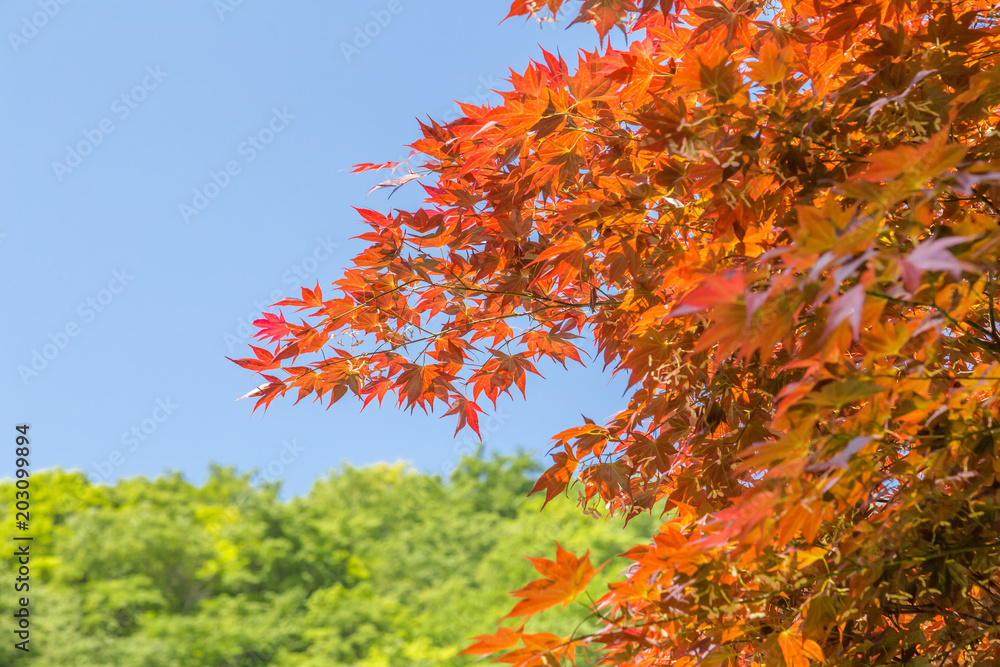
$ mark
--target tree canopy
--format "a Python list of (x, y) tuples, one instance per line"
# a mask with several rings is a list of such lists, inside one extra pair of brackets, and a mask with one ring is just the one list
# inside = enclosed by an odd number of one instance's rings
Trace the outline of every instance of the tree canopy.
[[(580, 514), (569, 502), (540, 514), (541, 499), (525, 499), (539, 466), (524, 456), (466, 457), (448, 480), (397, 464), (342, 469), (317, 481), (308, 495), (280, 501), (276, 484), (259, 486), (228, 468), (214, 468), (203, 486), (195, 486), (176, 474), (152, 480), (136, 478), (105, 486), (91, 484), (80, 472), (46, 471), (32, 476), (34, 534), (30, 590), (0, 598), (0, 612), (10, 619), (20, 596), (29, 597), (33, 630), (28, 657), (5, 641), (0, 646), (0, 663), (12, 665), (27, 657), (35, 665), (58, 667), (195, 667), (461, 665), (474, 663), (474, 656), (458, 655), (473, 635), (491, 631), (510, 603), (509, 591), (529, 580), (532, 567), (521, 555), (545, 556), (556, 539), (568, 549), (590, 549), (595, 562), (604, 562), (653, 529), (653, 522), (627, 530)], [(579, 604), (539, 619), (569, 633), (582, 622), (597, 629)], [(594, 593), (628, 562), (621, 558), (604, 569), (590, 590)], [(0, 536), (10, 544), (16, 530), (10, 514), (0, 525)], [(10, 572), (17, 568), (13, 548), (1, 557)], [(4, 482), (0, 491), (13, 498), (14, 482)]]
[[(423, 122), (406, 171), (378, 187), (424, 187), (426, 202), (416, 211), (360, 209), (367, 245), (332, 289), (311, 288), (278, 304), (304, 319), (269, 313), (257, 322), (267, 347), (236, 363), (263, 375), (257, 407), (287, 394), (332, 403), (351, 393), (365, 405), (389, 395), (403, 408), (440, 409), (475, 430), (481, 401), (525, 390), (538, 360), (582, 361), (581, 350), (593, 344), (606, 368), (627, 377), (630, 389), (621, 410), (605, 423), (585, 422), (554, 436), (552, 463), (534, 487), (549, 500), (578, 484), (589, 509), (633, 517), (663, 501), (667, 510), (654, 539), (627, 552), (634, 564), (592, 608), (601, 629), (566, 635), (506, 626), (468, 649), (516, 665), (551, 665), (598, 645), (606, 663), (627, 665), (985, 665), (1000, 662), (1000, 491), (997, 434), (1000, 342), (997, 318), (1000, 62), (998, 9), (984, 0), (582, 0), (514, 0), (509, 17), (569, 11), (597, 30), (601, 42), (571, 65), (548, 51), (510, 79), (497, 106), (462, 105), (464, 116), (449, 123)], [(561, 550), (554, 561), (535, 562), (542, 578), (518, 592), (517, 618), (572, 600), (590, 575), (589, 560)], [(607, 38), (612, 29), (626, 33), (628, 46), (616, 49)], [(402, 167), (389, 163), (358, 165), (359, 170)]]

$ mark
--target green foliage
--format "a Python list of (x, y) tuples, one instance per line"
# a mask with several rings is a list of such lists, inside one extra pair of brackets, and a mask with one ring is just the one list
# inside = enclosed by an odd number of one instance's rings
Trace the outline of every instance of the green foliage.
[[(93, 486), (82, 474), (48, 470), (32, 477), (32, 514), (34, 533), (30, 598), (33, 664), (61, 666), (205, 667), (470, 664), (475, 658), (457, 655), (472, 636), (495, 631), (495, 621), (511, 607), (509, 593), (534, 578), (534, 569), (521, 555), (552, 557), (554, 540), (579, 554), (590, 548), (593, 562), (601, 563), (653, 533), (656, 519), (642, 516), (626, 527), (585, 516), (568, 501), (551, 503), (540, 513), (541, 499), (525, 497), (539, 468), (528, 456), (466, 457), (448, 480), (413, 471), (402, 464), (343, 469), (317, 482), (309, 494), (283, 503), (275, 486), (258, 488), (229, 468), (214, 467), (205, 486), (195, 488), (179, 475), (125, 480), (114, 486)], [(543, 616), (546, 628), (569, 633), (588, 616), (583, 606), (552, 610)], [(627, 563), (622, 559), (610, 563), (590, 587), (597, 592)], [(7, 641), (0, 645), (0, 664), (11, 664), (18, 652)], [(11, 545), (12, 517), (0, 518), (0, 539)], [(0, 612), (10, 618), (15, 595), (0, 597)], [(13, 498), (13, 483), (0, 484), (4, 497)], [(4, 571), (14, 571), (13, 560), (5, 553)]]

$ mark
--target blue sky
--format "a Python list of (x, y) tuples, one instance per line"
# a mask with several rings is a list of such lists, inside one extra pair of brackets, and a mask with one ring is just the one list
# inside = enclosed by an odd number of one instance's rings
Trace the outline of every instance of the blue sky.
[[(387, 200), (383, 190), (365, 196), (380, 174), (349, 174), (352, 164), (400, 159), (418, 136), (416, 118), (454, 119), (457, 100), (483, 103), (497, 98), (488, 89), (504, 89), (509, 67), (521, 71), (541, 48), (561, 51), (572, 65), (577, 48), (592, 48), (597, 38), (590, 26), (558, 27), (513, 19), (499, 26), (510, 0), (416, 2), (412, 0), (278, 3), (255, 0), (201, 0), (179, 3), (121, 1), (12, 0), (1, 9), (0, 114), (7, 129), (0, 137), (0, 253), (3, 359), (0, 406), (12, 442), (15, 424), (30, 423), (33, 468), (83, 469), (95, 482), (180, 469), (193, 482), (205, 480), (209, 462), (260, 470), (298, 495), (334, 466), (404, 459), (431, 473), (446, 472), (474, 443), (466, 431), (455, 440), (453, 419), (405, 413), (344, 400), (329, 410), (309, 403), (275, 402), (266, 414), (250, 415), (251, 401), (233, 402), (258, 382), (224, 357), (248, 355), (248, 324), (265, 306), (307, 285), (332, 283), (361, 245), (349, 239), (365, 230), (351, 206), (415, 208), (420, 188), (405, 188)], [(527, 402), (506, 400), (483, 426), (487, 447), (503, 451), (523, 448), (543, 456), (554, 432), (579, 424), (581, 412), (600, 420), (624, 405), (623, 384), (596, 367), (584, 369), (541, 368), (547, 379), (529, 378)], [(13, 453), (0, 473), (12, 474)]]

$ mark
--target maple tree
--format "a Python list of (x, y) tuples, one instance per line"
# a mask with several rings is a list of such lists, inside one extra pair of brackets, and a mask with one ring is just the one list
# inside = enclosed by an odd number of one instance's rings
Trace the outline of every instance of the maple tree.
[[(635, 562), (591, 607), (603, 629), (586, 637), (527, 632), (523, 623), (478, 639), (467, 651), (518, 665), (552, 665), (594, 649), (611, 665), (1000, 665), (1000, 510), (998, 270), (1000, 178), (1000, 13), (991, 2), (910, 0), (582, 0), (515, 0), (509, 16), (553, 17), (568, 4), (599, 32), (600, 47), (580, 53), (575, 70), (551, 52), (512, 77), (499, 105), (461, 107), (465, 116), (445, 125), (429, 120), (412, 147), (426, 162), (380, 187), (424, 186), (426, 203), (417, 211), (358, 211), (369, 227), (366, 247), (328, 296), (317, 286), (279, 304), (305, 312), (300, 324), (270, 313), (257, 323), (272, 349), (254, 348), (255, 358), (236, 361), (268, 381), (252, 393), (260, 407), (287, 393), (332, 403), (351, 393), (367, 404), (391, 394), (403, 408), (442, 409), (476, 431), (481, 401), (524, 389), (537, 360), (577, 361), (588, 337), (609, 369), (629, 378), (628, 404), (604, 425), (590, 420), (555, 436), (551, 466), (534, 487), (550, 500), (577, 484), (585, 506), (628, 518), (655, 507), (666, 507), (658, 534), (626, 554)], [(521, 590), (513, 618), (576, 599), (593, 570), (588, 558), (559, 550), (555, 561), (535, 561), (542, 578)], [(629, 38), (620, 50), (605, 38), (617, 28)], [(397, 168), (388, 163), (358, 165), (357, 170)]]

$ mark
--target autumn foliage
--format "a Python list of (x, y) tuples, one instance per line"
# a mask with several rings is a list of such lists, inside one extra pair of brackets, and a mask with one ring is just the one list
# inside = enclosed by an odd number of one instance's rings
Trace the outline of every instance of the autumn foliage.
[[(474, 431), (482, 403), (525, 388), (538, 360), (582, 361), (581, 347), (597, 346), (601, 363), (630, 382), (627, 405), (605, 424), (588, 421), (555, 436), (552, 464), (534, 488), (550, 499), (578, 485), (586, 506), (624, 517), (666, 506), (656, 537), (628, 552), (634, 563), (592, 607), (601, 627), (594, 635), (566, 637), (527, 631), (520, 619), (577, 597), (592, 571), (589, 559), (564, 552), (535, 564), (543, 577), (517, 593), (516, 620), (467, 649), (515, 665), (551, 665), (595, 650), (611, 665), (1000, 665), (1000, 332), (997, 325), (1000, 179), (1000, 13), (987, 1), (811, 0), (759, 4), (748, 0), (517, 0), (509, 15), (550, 17), (561, 9), (596, 27), (602, 43), (571, 66), (550, 52), (511, 78), (497, 107), (462, 106), (465, 116), (445, 126), (429, 120), (412, 147), (426, 161), (381, 185), (425, 188), (426, 204), (416, 212), (360, 210), (368, 246), (332, 290), (309, 289), (279, 304), (302, 318), (268, 315), (257, 324), (270, 346), (237, 363), (267, 379), (254, 393), (260, 407), (285, 394), (332, 403), (349, 394), (366, 404), (390, 395), (402, 408), (440, 409)], [(605, 36), (623, 30), (629, 46), (616, 50)]]

